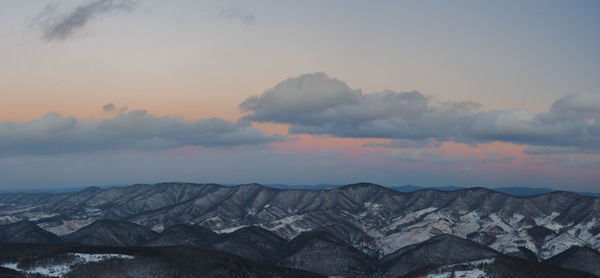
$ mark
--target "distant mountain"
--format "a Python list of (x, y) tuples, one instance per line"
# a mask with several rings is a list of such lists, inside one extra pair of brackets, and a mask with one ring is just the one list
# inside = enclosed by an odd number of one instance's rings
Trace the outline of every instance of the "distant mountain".
[[(554, 192), (557, 192), (558, 190), (547, 188), (519, 187), (491, 187), (488, 189), (518, 197), (525, 197), (532, 196)], [(405, 185), (401, 186), (389, 186), (388, 188), (401, 192), (409, 193), (421, 190), (432, 190), (451, 191), (468, 189), (470, 187), (452, 186), (426, 186)], [(322, 190), (342, 187), (343, 185), (320, 184), (314, 185), (297, 185), (275, 184), (266, 184), (265, 186), (273, 188), (282, 189)], [(600, 193), (575, 191), (566, 191), (588, 196), (600, 197)]]
[(97, 188), (106, 189), (114, 187), (126, 187), (130, 185), (103, 185), (101, 186), (75, 187), (59, 188), (53, 188), (45, 187), (41, 188), (23, 189), (22, 188), (18, 189), (0, 190), (0, 194), (17, 194), (21, 193), (36, 194), (50, 193), (54, 194), (61, 193), (70, 193), (77, 192), (85, 190), (89, 188)]
[(564, 268), (579, 270), (591, 273), (600, 276), (600, 253), (597, 251), (587, 247), (572, 247), (572, 248), (547, 260), (546, 263)]
[[(555, 192), (558, 192), (558, 190), (547, 188), (516, 187), (491, 187), (490, 190), (507, 194), (514, 196), (521, 197), (526, 197), (538, 195)], [(468, 187), (450, 186), (441, 186), (427, 187), (408, 185), (403, 186), (394, 186), (388, 187), (400, 192), (407, 192), (405, 193), (414, 192), (420, 190), (432, 190), (451, 191), (468, 189)], [(599, 193), (573, 191), (571, 192), (583, 195), (588, 196), (600, 197), (600, 193)]]
[(22, 221), (11, 224), (0, 225), (0, 243), (45, 243), (47, 244), (60, 242), (60, 238), (54, 234), (47, 231), (39, 227), (35, 224), (29, 221)]
[(297, 185), (277, 184), (266, 184), (265, 186), (272, 188), (287, 190), (290, 189), (313, 190), (323, 190), (340, 187), (343, 185), (322, 184), (310, 185)]
[[(546, 188), (539, 188), (517, 187), (500, 187), (496, 188), (489, 188), (495, 191), (504, 193), (515, 196), (520, 196), (525, 197), (538, 195), (550, 193), (555, 192), (560, 192), (562, 191)], [(564, 191), (566, 192), (570, 192), (582, 195), (589, 196), (600, 197), (600, 193), (589, 192), (571, 191)]]
[(554, 192), (557, 191), (552, 189), (546, 188), (540, 188), (518, 187), (498, 187), (496, 188), (489, 188), (492, 190), (515, 196), (532, 196)]
[(157, 233), (147, 228), (133, 223), (110, 220), (98, 220), (91, 224), (82, 228), (75, 232), (62, 237), (63, 242), (69, 242), (90, 245), (126, 246), (131, 246), (140, 245), (157, 236)]
[[(61, 188), (49, 188), (27, 189), (0, 190), (0, 194), (47, 194), (72, 193), (90, 189), (106, 189), (122, 187), (129, 187), (126, 185), (106, 185), (102, 186), (83, 187)], [(489, 187), (489, 189), (495, 191), (515, 196), (520, 196), (525, 197), (543, 194), (560, 191), (555, 189), (547, 188), (519, 187)], [(421, 190), (432, 190), (451, 191), (471, 188), (473, 187), (455, 186), (426, 186), (405, 185), (401, 186), (388, 186), (388, 188), (401, 192), (409, 193)], [(264, 186), (272, 188), (286, 190), (290, 189), (311, 190), (324, 190), (341, 187), (344, 185), (326, 184), (303, 185), (301, 184), (296, 185), (284, 184), (265, 184)], [(600, 192), (566, 191), (587, 196), (591, 196), (600, 197)], [(225, 186), (237, 186), (233, 184), (228, 184)]]
[(429, 187), (425, 187), (410, 185), (406, 185), (402, 186), (392, 186), (388, 188), (401, 192), (405, 192), (407, 193), (414, 192), (420, 190), (432, 190), (451, 191), (465, 189), (465, 187), (451, 186), (443, 186)]

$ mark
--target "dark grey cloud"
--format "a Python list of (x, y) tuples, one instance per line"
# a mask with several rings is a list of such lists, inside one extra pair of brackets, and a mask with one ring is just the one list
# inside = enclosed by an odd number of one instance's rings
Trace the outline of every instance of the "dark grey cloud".
[(373, 138), (408, 140), (403, 142), (430, 140), (437, 142), (453, 141), (470, 144), (476, 144), (496, 141), (543, 147), (569, 147), (573, 152), (586, 153), (594, 152), (600, 149), (600, 94), (583, 92), (575, 94), (570, 94), (556, 100), (548, 112), (538, 114), (520, 110), (499, 110), (481, 111), (481, 105), (470, 101), (454, 102), (442, 102), (429, 98), (418, 92), (401, 92), (385, 91), (376, 93), (364, 94), (359, 90), (352, 89), (345, 83), (320, 72), (287, 79), (260, 95), (250, 97), (240, 104), (240, 109), (248, 114), (242, 119), (250, 121), (289, 124), (289, 133), (294, 134), (304, 134), (327, 135), (338, 137)]
[(103, 111), (107, 112), (111, 112), (116, 110), (116, 106), (112, 103), (107, 103), (109, 104), (106, 104), (102, 107)]
[(221, 8), (219, 11), (220, 15), (227, 18), (240, 21), (245, 24), (248, 25), (254, 25), (256, 22), (256, 17), (253, 12), (244, 8), (236, 7), (231, 7), (227, 8)]
[(40, 118), (29, 121), (0, 121), (0, 155), (33, 155), (60, 154), (84, 152), (129, 150), (148, 151), (164, 150), (186, 146), (224, 147), (244, 145), (256, 145), (285, 140), (282, 135), (266, 135), (246, 122), (232, 122), (217, 118), (204, 119), (193, 121), (187, 121), (177, 117), (149, 115), (145, 110), (135, 110), (125, 114), (119, 114), (113, 118), (99, 119), (79, 120), (71, 116), (62, 116), (55, 113), (50, 113)]
[(57, 14), (57, 5), (49, 5), (37, 16), (36, 21), (42, 30), (42, 37), (46, 40), (64, 40), (71, 37), (86, 26), (89, 22), (100, 15), (115, 12), (132, 11), (135, 7), (137, 3), (133, 0), (97, 0), (78, 6), (73, 10), (66, 14)]

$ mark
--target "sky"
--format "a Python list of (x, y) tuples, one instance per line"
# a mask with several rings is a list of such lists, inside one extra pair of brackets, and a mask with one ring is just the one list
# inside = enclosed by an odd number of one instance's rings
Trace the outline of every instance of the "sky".
[(409, 184), (423, 186), (523, 186), (600, 192), (600, 2), (594, 1), (219, 1), (87, 0), (67, 1), (9, 0), (0, 2), (0, 184), (1, 190), (55, 188), (178, 181), (234, 184), (256, 182), (266, 184), (344, 184), (365, 181), (391, 186)]

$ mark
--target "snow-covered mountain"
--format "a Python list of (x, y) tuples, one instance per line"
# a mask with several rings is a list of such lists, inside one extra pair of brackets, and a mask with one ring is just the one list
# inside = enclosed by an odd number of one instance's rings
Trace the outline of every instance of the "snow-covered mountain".
[(325, 230), (367, 254), (380, 258), (406, 246), (422, 242), (441, 234), (448, 234), (480, 243), (505, 254), (520, 253), (524, 247), (532, 251), (540, 260), (549, 258), (574, 246), (585, 246), (600, 251), (600, 198), (565, 192), (555, 192), (528, 197), (517, 197), (482, 188), (473, 188), (450, 191), (426, 190), (404, 193), (373, 184), (363, 183), (322, 190), (275, 189), (256, 184), (225, 186), (214, 184), (164, 183), (153, 185), (137, 185), (107, 189), (89, 188), (79, 192), (54, 194), (0, 194), (0, 225), (26, 220), (33, 221), (46, 230), (61, 236), (67, 235), (99, 219), (109, 219), (132, 222), (159, 232), (170, 226), (181, 224), (199, 225), (219, 233), (231, 232), (247, 226), (258, 225), (288, 240), (306, 231)]

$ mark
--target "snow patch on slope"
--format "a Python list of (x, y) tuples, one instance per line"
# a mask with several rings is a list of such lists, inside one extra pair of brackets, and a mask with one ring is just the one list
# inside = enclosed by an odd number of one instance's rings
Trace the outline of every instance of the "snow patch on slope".
[[(442, 211), (438, 211), (434, 207), (419, 211), (419, 216), (426, 214), (422, 220), (406, 227), (401, 227), (398, 232), (392, 233), (386, 231), (393, 231), (390, 226), (381, 229), (382, 233), (376, 230), (368, 230), (368, 234), (375, 237), (381, 249), (382, 255), (386, 255), (395, 251), (402, 247), (422, 242), (442, 233), (452, 233), (451, 226), (455, 225), (450, 215)], [(423, 211), (430, 211), (431, 213), (427, 214)], [(394, 227), (398, 228), (398, 224)], [(415, 217), (414, 215), (410, 217)]]
[(540, 257), (544, 259), (550, 258), (565, 251), (571, 247), (576, 246), (581, 246), (586, 245), (584, 241), (568, 233), (563, 233), (558, 236), (551, 239), (545, 242), (541, 248), (540, 253)]
[[(559, 215), (560, 217), (560, 213), (556, 212), (552, 212), (551, 214), (544, 217), (540, 217), (534, 218), (535, 223), (539, 226), (543, 226), (557, 233), (561, 230), (564, 226), (555, 221), (555, 220)], [(573, 224), (568, 225), (569, 226)]]
[(382, 230), (385, 230), (383, 231), (396, 229), (398, 226), (412, 222), (416, 220), (423, 215), (434, 211), (438, 209), (434, 207), (429, 207), (431, 208), (428, 208), (409, 213), (403, 216), (400, 216), (393, 218), (391, 223)]
[[(488, 265), (494, 262), (493, 258), (487, 259), (474, 261), (463, 263), (449, 265), (438, 268), (435, 273), (431, 273), (421, 277), (428, 278), (449, 278), (453, 277), (470, 278), (475, 278), (486, 277), (485, 269), (480, 268), (485, 265)], [(454, 270), (460, 267), (461, 270)]]
[(94, 221), (90, 219), (85, 219), (83, 220), (63, 220), (61, 225), (54, 225), (51, 223), (40, 223), (39, 226), (44, 229), (59, 236), (69, 234), (78, 230), (81, 228), (90, 224)]
[(269, 230), (279, 235), (289, 239), (293, 238), (299, 234), (303, 232), (312, 230), (313, 227), (308, 227), (301, 222), (305, 219), (305, 215), (294, 215), (286, 217), (271, 222), (266, 224), (262, 224), (261, 227)]

